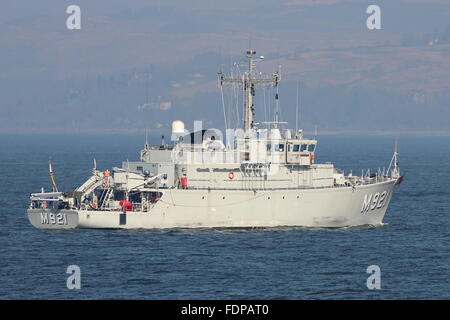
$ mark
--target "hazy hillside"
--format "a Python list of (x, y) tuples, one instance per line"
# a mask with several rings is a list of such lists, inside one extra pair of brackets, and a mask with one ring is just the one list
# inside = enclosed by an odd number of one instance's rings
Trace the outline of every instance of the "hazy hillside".
[[(155, 132), (167, 130), (172, 120), (181, 118), (191, 127), (193, 120), (206, 120), (208, 125), (222, 128), (224, 124), (221, 98), (216, 79), (218, 70), (229, 71), (232, 61), (242, 59), (242, 54), (249, 44), (267, 58), (259, 66), (262, 70), (271, 72), (281, 65), (282, 79), (280, 90), (282, 117), (294, 124), (297, 80), (300, 84), (300, 122), (304, 128), (311, 131), (316, 124), (321, 131), (450, 131), (450, 3), (446, 1), (393, 0), (378, 3), (382, 9), (382, 30), (370, 31), (365, 27), (366, 7), (374, 1), (343, 0), (241, 1), (213, 2), (203, 1), (135, 1), (76, 1), (82, 10), (82, 29), (71, 31), (65, 28), (66, 7), (73, 2), (44, 0), (38, 3), (12, 2), (0, 5), (4, 14), (0, 19), (0, 94), (0, 131), (96, 131), (143, 130), (148, 127)], [(259, 121), (264, 118), (264, 104), (261, 95), (256, 100)], [(228, 122), (237, 122), (236, 114), (227, 114)]]

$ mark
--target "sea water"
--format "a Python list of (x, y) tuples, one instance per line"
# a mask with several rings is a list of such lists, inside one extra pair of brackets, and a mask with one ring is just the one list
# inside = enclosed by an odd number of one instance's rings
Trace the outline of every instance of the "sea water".
[[(82, 230), (62, 231), (38, 230), (31, 226), (26, 215), (30, 192), (39, 192), (42, 186), (49, 192), (48, 158), (52, 157), (58, 187), (62, 190), (73, 190), (90, 176), (94, 157), (100, 170), (122, 165), (122, 161), (137, 160), (144, 141), (142, 135), (84, 134), (49, 135), (45, 134), (0, 134), (0, 299), (413, 299), (450, 298), (450, 137), (430, 136), (398, 136), (400, 168), (406, 180), (396, 188), (382, 226), (332, 229), (282, 228), (131, 230)], [(317, 162), (332, 162), (347, 173), (360, 175), (363, 170), (387, 167), (392, 155), (395, 137), (391, 136), (320, 135), (316, 156)], [(66, 270), (71, 265), (80, 266), (80, 289), (68, 290)], [(367, 268), (374, 265), (379, 266), (381, 289), (370, 290), (367, 286)]]

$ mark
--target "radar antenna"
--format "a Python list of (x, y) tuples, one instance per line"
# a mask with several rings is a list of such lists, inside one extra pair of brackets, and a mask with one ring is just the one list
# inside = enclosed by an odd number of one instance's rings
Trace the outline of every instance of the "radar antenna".
[(219, 84), (221, 87), (226, 83), (236, 83), (242, 85), (242, 88), (245, 93), (244, 118), (244, 130), (247, 131), (254, 128), (255, 124), (254, 121), (255, 111), (254, 104), (255, 90), (257, 86), (260, 86), (270, 84), (277, 88), (280, 77), (279, 70), (271, 75), (256, 74), (254, 70), (255, 68), (255, 63), (265, 60), (263, 55), (258, 58), (254, 58), (256, 51), (249, 48), (246, 53), (247, 60), (247, 66), (248, 68), (241, 78), (233, 77), (227, 77), (221, 72), (219, 72)]

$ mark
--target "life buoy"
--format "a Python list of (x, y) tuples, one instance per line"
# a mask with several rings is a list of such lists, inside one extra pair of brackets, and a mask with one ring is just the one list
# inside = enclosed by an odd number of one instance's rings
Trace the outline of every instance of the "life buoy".
[(228, 173), (228, 178), (230, 179), (234, 179), (235, 176), (234, 171), (233, 173), (232, 171)]

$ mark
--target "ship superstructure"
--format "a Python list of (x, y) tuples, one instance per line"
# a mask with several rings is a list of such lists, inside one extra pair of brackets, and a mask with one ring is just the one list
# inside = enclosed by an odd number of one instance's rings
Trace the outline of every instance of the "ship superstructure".
[[(57, 191), (51, 161), (50, 170), (53, 191), (32, 194), (28, 214), (30, 222), (37, 228), (123, 228), (264, 227), (283, 226), (338, 227), (381, 224), (393, 192), (394, 186), (402, 181), (398, 165), (396, 149), (387, 170), (379, 170), (374, 173), (366, 172), (360, 176), (346, 175), (330, 163), (316, 163), (315, 158), (317, 139), (304, 137), (302, 130), (284, 129), (286, 123), (278, 120), (279, 107), (276, 101), (273, 121), (255, 123), (254, 98), (258, 87), (277, 87), (280, 80), (279, 71), (267, 76), (255, 71), (255, 50), (246, 51), (247, 69), (240, 77), (226, 76), (219, 72), (219, 85), (235, 84), (242, 90), (244, 97), (242, 128), (231, 130), (227, 128), (226, 137), (217, 129), (204, 130), (198, 126), (191, 134), (186, 130), (182, 121), (177, 120), (172, 123), (171, 145), (150, 146), (146, 141), (138, 162), (123, 162), (121, 167), (102, 171), (97, 169), (95, 163), (91, 177), (82, 185), (70, 193)], [(278, 101), (278, 91), (275, 96)]]

